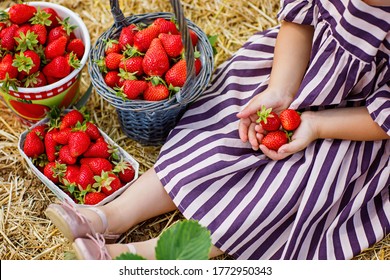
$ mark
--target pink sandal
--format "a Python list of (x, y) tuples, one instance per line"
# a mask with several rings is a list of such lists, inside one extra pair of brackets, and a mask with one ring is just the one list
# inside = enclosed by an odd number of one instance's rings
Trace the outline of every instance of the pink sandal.
[[(113, 260), (109, 253), (105, 245), (105, 239), (102, 234), (90, 235), (89, 234), (84, 238), (78, 238), (73, 242), (72, 246), (75, 252), (77, 259), (82, 260)], [(137, 254), (134, 245), (130, 244), (126, 244), (128, 248), (130, 253)]]
[[(45, 212), (46, 216), (50, 219), (69, 241), (73, 241), (77, 238), (85, 237), (88, 235), (95, 235), (97, 234), (92, 227), (90, 223), (76, 208), (76, 207), (65, 201), (61, 204), (50, 204)], [(108, 224), (107, 219), (104, 213), (100, 209), (93, 207), (87, 208), (93, 211), (98, 214), (103, 224), (104, 232), (103, 236), (107, 243), (114, 243), (120, 236), (120, 234), (107, 234)]]

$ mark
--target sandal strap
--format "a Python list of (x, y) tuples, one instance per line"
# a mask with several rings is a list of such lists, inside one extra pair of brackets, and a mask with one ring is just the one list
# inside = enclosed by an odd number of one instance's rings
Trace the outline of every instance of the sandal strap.
[(105, 239), (103, 235), (98, 233), (94, 235), (92, 235), (88, 234), (87, 237), (94, 243), (98, 246), (99, 250), (99, 260), (110, 260), (112, 259), (105, 245)]
[[(100, 218), (103, 226), (103, 230), (104, 234), (106, 234), (108, 229), (108, 223), (107, 218), (104, 212), (101, 210), (95, 207), (89, 207), (86, 209), (94, 211)], [(107, 235), (109, 236), (108, 233)]]
[(126, 244), (126, 245), (128, 248), (130, 253), (135, 254), (136, 254), (136, 249), (134, 245), (129, 243), (130, 244)]

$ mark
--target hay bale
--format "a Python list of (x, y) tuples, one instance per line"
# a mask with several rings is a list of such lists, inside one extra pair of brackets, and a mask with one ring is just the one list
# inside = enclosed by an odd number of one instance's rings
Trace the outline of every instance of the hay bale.
[[(66, 259), (70, 248), (70, 244), (42, 213), (50, 203), (58, 201), (48, 188), (43, 185), (29, 169), (19, 153), (17, 147), (18, 137), (25, 129), (2, 102), (0, 102), (0, 254), (1, 260), (30, 260), (34, 259), (55, 260)], [(276, 14), (279, 8), (279, 0), (219, 1), (183, 0), (182, 2), (186, 17), (193, 21), (208, 34), (213, 35), (218, 34), (218, 52), (215, 58), (216, 67), (234, 53), (253, 33), (277, 25)], [(93, 121), (115, 141), (132, 155), (140, 164), (141, 173), (152, 167), (158, 155), (160, 147), (143, 146), (129, 139), (121, 132), (118, 120), (111, 116), (116, 115), (115, 109), (104, 101), (95, 92), (87, 104), (87, 108), (92, 114)], [(93, 44), (100, 34), (113, 24), (113, 19), (110, 12), (109, 1), (89, 0), (50, 0), (71, 9), (79, 14), (88, 27)], [(182, 217), (180, 212), (176, 211), (144, 222), (129, 230), (122, 238), (122, 242), (143, 240), (158, 236), (163, 229)], [(120, 5), (125, 15), (137, 14), (149, 12), (172, 11), (169, 1), (148, 0), (150, 1), (120, 0)], [(390, 260), (390, 235), (388, 237), (367, 250), (354, 259), (374, 259)], [(85, 67), (82, 73), (82, 90), (86, 90), (91, 81)], [(0, 2), (0, 9), (5, 9), (15, 2), (6, 0)], [(221, 259), (230, 257), (222, 255)]]

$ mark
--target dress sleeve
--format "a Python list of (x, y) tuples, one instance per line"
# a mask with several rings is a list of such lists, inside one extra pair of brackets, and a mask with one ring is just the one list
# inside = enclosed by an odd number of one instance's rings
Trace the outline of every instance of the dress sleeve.
[(300, 24), (309, 25), (315, 25), (315, 5), (313, 4), (313, 0), (302, 1), (296, 0), (281, 0), (281, 8), (278, 14), (278, 18), (281, 22), (282, 20), (292, 22)]
[(367, 98), (366, 103), (367, 108), (371, 116), (376, 123), (381, 126), (382, 129), (390, 136), (390, 70), (388, 65), (383, 72), (382, 70), (378, 77), (377, 87), (376, 88), (371, 95)]

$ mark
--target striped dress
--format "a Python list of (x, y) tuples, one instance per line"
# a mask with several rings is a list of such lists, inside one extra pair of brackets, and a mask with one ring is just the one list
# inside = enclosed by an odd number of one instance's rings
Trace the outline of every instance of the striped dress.
[[(252, 150), (249, 143), (243, 143), (239, 138), (237, 113), (242, 110), (250, 99), (267, 87), (273, 59), (274, 46), (279, 26), (253, 35), (231, 58), (218, 67), (204, 95), (191, 105), (167, 140), (154, 167), (160, 180), (178, 208), (187, 219), (195, 219), (210, 230), (213, 243), (222, 250), (238, 259), (350, 259), (383, 238), (390, 233), (390, 201), (389, 196), (390, 176), (390, 141), (348, 141), (329, 139), (320, 139), (313, 142), (304, 150), (278, 161), (272, 161), (260, 152)], [(291, 108), (302, 110), (325, 110), (329, 108), (352, 106), (366, 106), (373, 120), (390, 136), (390, 7), (379, 7), (369, 6), (361, 0), (323, 0), (301, 1), (285, 0), (278, 15), (280, 20), (313, 25), (315, 30), (310, 63)]]

